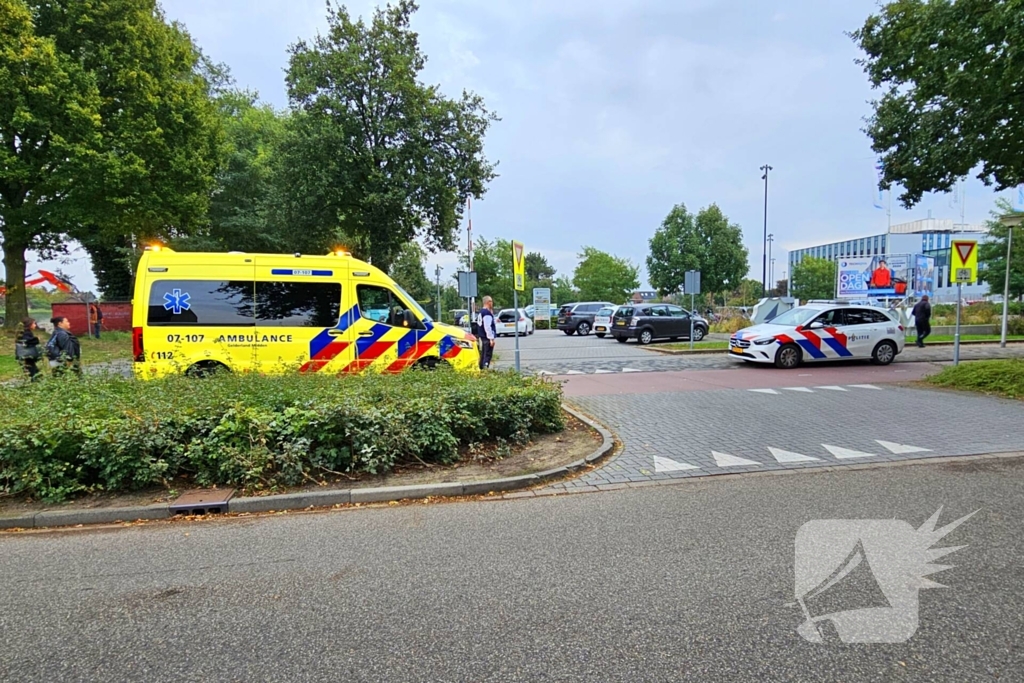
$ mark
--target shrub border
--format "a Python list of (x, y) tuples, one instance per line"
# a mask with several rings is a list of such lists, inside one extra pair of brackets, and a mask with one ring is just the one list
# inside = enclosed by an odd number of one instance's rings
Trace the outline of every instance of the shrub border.
[[(532, 474), (490, 480), (387, 487), (327, 490), (265, 496), (232, 498), (228, 502), (227, 514), (269, 512), (354, 504), (385, 502), (436, 497), (452, 497), (481, 495), (527, 488), (577, 472), (599, 461), (611, 452), (614, 446), (614, 437), (608, 429), (593, 419), (562, 402), (563, 411), (595, 429), (603, 439), (601, 445), (588, 456), (563, 466)], [(171, 517), (170, 503), (157, 505), (71, 510), (54, 510), (11, 516), (0, 516), (0, 529), (20, 529), (117, 523), (130, 521), (167, 519)]]

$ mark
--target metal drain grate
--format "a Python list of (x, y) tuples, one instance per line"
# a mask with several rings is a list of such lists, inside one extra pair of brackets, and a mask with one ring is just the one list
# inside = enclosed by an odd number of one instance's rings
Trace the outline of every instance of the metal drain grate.
[(228, 502), (235, 493), (235, 489), (193, 489), (187, 491), (170, 503), (168, 507), (172, 515), (193, 515), (222, 514), (227, 512)]

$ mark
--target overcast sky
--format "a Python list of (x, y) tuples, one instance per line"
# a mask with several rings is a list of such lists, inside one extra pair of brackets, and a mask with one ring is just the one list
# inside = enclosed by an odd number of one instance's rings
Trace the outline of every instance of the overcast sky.
[[(886, 211), (874, 209), (874, 157), (863, 129), (872, 93), (856, 60), (859, 52), (844, 32), (856, 29), (877, 6), (873, 0), (826, 2), (812, 0), (423, 0), (413, 23), (429, 61), (423, 78), (455, 96), (464, 88), (478, 92), (501, 118), (486, 138), (486, 155), (500, 165), (484, 199), (473, 204), (474, 234), (524, 241), (528, 250), (542, 251), (561, 274), (571, 274), (579, 248), (587, 244), (629, 258), (643, 269), (648, 240), (674, 204), (683, 202), (693, 211), (714, 202), (742, 228), (754, 279), (760, 279), (764, 199), (760, 165), (771, 164), (767, 230), (775, 235), (776, 278), (786, 274), (786, 249), (886, 231)], [(323, 0), (163, 0), (166, 16), (183, 23), (208, 56), (229, 66), (239, 86), (257, 90), (262, 99), (284, 109), (288, 104), (283, 77), (289, 44), (326, 29)], [(944, 195), (928, 197), (910, 212), (893, 203), (893, 224), (929, 216), (960, 219), (960, 208)], [(983, 221), (995, 205), (993, 192), (973, 179), (966, 185), (966, 221)], [(65, 267), (81, 288), (95, 285), (83, 259)], [(454, 273), (454, 254), (430, 255), (428, 273), (435, 263)], [(368, 16), (376, 2), (356, 0), (347, 4), (352, 13)]]

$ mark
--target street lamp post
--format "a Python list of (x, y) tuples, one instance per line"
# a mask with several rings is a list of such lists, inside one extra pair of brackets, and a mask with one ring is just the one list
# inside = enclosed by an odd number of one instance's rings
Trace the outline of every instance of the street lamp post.
[(1001, 327), (1001, 332), (1000, 347), (1005, 347), (1007, 339), (1008, 316), (1009, 286), (1013, 228), (1024, 222), (1024, 213), (1010, 214), (1000, 217), (1000, 222), (1008, 229), (1007, 242), (1006, 265), (1005, 273), (1003, 305)]
[(766, 239), (768, 250), (768, 276), (765, 284), (768, 291), (771, 291), (774, 287), (773, 272), (774, 260), (772, 256), (772, 249), (774, 238), (774, 234), (768, 234)]
[(438, 264), (435, 268), (437, 295), (437, 321), (442, 322), (441, 297), (440, 277), (442, 269)]
[(761, 178), (765, 181), (764, 202), (764, 227), (763, 250), (762, 258), (763, 262), (762, 283), (762, 297), (766, 296), (767, 282), (767, 246), (768, 242), (767, 225), (768, 186), (768, 180), (769, 172), (774, 168), (767, 164), (759, 168), (765, 173)]

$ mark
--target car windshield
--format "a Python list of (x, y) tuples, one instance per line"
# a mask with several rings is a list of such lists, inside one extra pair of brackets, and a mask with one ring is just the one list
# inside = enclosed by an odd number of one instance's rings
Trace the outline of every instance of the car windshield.
[(597, 314), (598, 316), (607, 317), (611, 316), (614, 312), (614, 308), (608, 307), (604, 307), (599, 310)]
[(768, 324), (790, 326), (796, 326), (801, 325), (807, 322), (817, 315), (823, 312), (821, 309), (800, 307), (797, 307), (782, 314), (773, 319), (764, 322)]
[(433, 322), (432, 318), (420, 304), (407, 292), (396, 283), (393, 283), (395, 288), (405, 301), (412, 305), (412, 306), (420, 316), (422, 321), (427, 322)]

